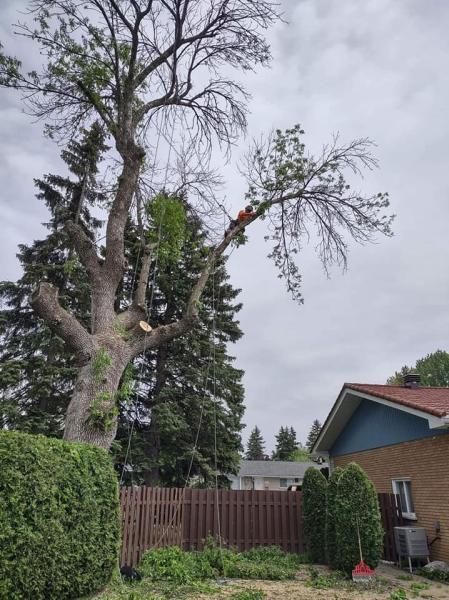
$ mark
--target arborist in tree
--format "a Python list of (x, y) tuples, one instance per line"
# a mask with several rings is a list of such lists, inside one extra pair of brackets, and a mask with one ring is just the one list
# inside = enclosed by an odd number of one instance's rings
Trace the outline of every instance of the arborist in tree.
[(247, 205), (244, 209), (240, 210), (238, 214), (237, 219), (231, 220), (228, 228), (225, 233), (225, 236), (229, 234), (234, 228), (254, 215), (254, 209), (252, 205)]

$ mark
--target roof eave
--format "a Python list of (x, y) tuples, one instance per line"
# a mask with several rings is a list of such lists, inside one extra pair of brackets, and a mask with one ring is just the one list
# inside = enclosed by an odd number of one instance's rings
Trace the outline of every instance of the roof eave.
[[(328, 454), (333, 444), (355, 410), (362, 399), (367, 399), (414, 415), (427, 420), (430, 429), (443, 428), (449, 427), (449, 414), (443, 417), (439, 417), (423, 411), (370, 394), (358, 390), (346, 384), (344, 384), (340, 393), (330, 412), (314, 445), (311, 452), (313, 455), (324, 456)], [(359, 403), (354, 403), (352, 410), (346, 410), (347, 417), (342, 419), (339, 429), (336, 433), (331, 431), (342, 408), (343, 403), (349, 394), (358, 398)]]

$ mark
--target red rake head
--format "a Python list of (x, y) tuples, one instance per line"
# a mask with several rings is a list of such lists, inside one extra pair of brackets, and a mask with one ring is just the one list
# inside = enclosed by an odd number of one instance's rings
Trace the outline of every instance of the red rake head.
[(354, 581), (361, 580), (366, 580), (364, 581), (371, 579), (375, 575), (375, 571), (368, 566), (362, 559), (359, 564), (355, 568), (352, 572), (352, 577)]

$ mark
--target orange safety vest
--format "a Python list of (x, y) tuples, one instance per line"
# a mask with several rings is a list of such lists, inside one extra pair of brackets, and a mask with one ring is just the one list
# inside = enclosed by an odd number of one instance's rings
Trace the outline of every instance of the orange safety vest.
[(254, 212), (246, 212), (245, 210), (241, 210), (238, 214), (238, 221), (240, 222), (244, 221), (250, 217), (253, 216)]

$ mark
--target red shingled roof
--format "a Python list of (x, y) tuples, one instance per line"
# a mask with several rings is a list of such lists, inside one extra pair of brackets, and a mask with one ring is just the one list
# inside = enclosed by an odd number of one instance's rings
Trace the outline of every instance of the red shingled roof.
[(369, 384), (345, 383), (344, 387), (384, 399), (399, 404), (425, 412), (438, 417), (443, 417), (449, 414), (449, 387), (422, 387), (412, 388), (396, 385), (381, 385)]

